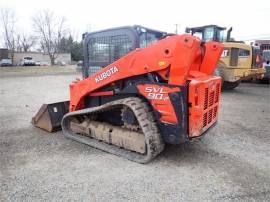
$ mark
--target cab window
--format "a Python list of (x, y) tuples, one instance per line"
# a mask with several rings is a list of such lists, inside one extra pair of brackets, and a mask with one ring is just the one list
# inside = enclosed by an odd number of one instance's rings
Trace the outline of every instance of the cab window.
[(239, 56), (242, 57), (248, 57), (250, 55), (250, 51), (248, 50), (243, 49), (239, 49)]
[(144, 48), (155, 42), (159, 40), (159, 37), (154, 34), (155, 33), (144, 32), (140, 34), (139, 42), (140, 44), (140, 48)]
[(89, 42), (88, 46), (89, 58), (89, 63), (102, 63), (106, 64), (105, 66), (117, 60), (122, 57), (128, 53), (132, 50), (132, 44), (133, 46), (131, 39), (125, 34), (119, 34), (121, 35), (107, 36), (95, 37), (90, 39)]
[(224, 42), (225, 41), (224, 34), (225, 36), (224, 31), (225, 30), (217, 30), (217, 34), (216, 38), (217, 36), (217, 41), (220, 42)]
[(212, 27), (208, 27), (210, 28), (205, 28), (204, 32), (203, 36), (204, 34), (204, 40), (205, 42), (212, 41), (214, 36), (214, 28)]

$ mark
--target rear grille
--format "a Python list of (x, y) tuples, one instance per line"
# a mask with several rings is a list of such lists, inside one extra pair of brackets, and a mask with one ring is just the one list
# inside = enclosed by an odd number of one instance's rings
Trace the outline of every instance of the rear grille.
[(209, 110), (208, 115), (208, 124), (211, 123), (212, 119), (212, 114), (213, 110), (211, 110), (213, 109)]
[(205, 93), (204, 106), (204, 110), (207, 109), (208, 105), (208, 88), (205, 88)]
[(218, 82), (213, 89), (212, 91), (212, 88), (205, 88), (204, 97), (204, 106), (203, 123), (203, 128), (206, 127), (207, 127), (212, 124), (212, 122), (216, 120), (217, 116), (218, 106), (220, 90), (220, 85)]
[(214, 110), (213, 118), (215, 118), (217, 114), (217, 105), (216, 107), (215, 105)]
[(214, 101), (214, 92), (213, 90), (210, 94), (209, 99), (209, 107), (211, 107), (213, 105)]
[(215, 98), (215, 102), (216, 104), (219, 100), (220, 89), (220, 85), (219, 82), (216, 86), (216, 91)]
[(207, 124), (207, 113), (204, 113), (203, 118), (203, 126), (204, 128)]
[(211, 126), (216, 122), (219, 114), (219, 109), (221, 80), (218, 78), (214, 77), (206, 80), (202, 80), (200, 79), (190, 82), (189, 87), (189, 91), (190, 95), (196, 95), (188, 97), (191, 104), (189, 106), (189, 137), (198, 137), (207, 130)]

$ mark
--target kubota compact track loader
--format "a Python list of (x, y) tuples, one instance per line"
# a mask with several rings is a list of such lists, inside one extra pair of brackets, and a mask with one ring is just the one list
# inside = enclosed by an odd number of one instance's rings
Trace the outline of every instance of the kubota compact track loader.
[[(188, 34), (168, 36), (164, 33), (138, 26), (124, 27), (84, 34), (84, 53), (83, 80), (70, 84), (70, 93), (69, 110), (65, 111), (68, 102), (47, 105), (43, 105), (43, 107), (33, 119), (34, 125), (51, 131), (59, 125), (60, 119), (64, 136), (71, 139), (139, 163), (147, 163), (163, 150), (165, 143), (174, 144), (184, 143), (202, 135), (210, 127), (217, 122), (220, 98), (221, 78), (212, 75), (223, 49), (223, 44), (216, 42), (202, 43), (198, 38)], [(49, 127), (44, 127), (44, 121), (49, 123)], [(98, 71), (93, 73), (93, 69)]]

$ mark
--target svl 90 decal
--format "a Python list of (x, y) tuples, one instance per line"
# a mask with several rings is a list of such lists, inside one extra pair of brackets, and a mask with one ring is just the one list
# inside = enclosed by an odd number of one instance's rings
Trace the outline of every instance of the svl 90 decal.
[(160, 121), (164, 123), (177, 124), (178, 120), (176, 115), (172, 104), (170, 100), (169, 94), (172, 93), (176, 93), (181, 91), (180, 88), (176, 87), (172, 87), (154, 84), (141, 84), (137, 85), (138, 90), (145, 98), (149, 100), (154, 109), (154, 110), (158, 112), (160, 116)]
[(145, 92), (147, 93), (147, 98), (153, 100), (165, 100), (169, 99), (168, 96), (167, 92), (164, 92), (166, 91), (162, 88), (164, 87), (155, 87), (149, 86), (145, 88)]

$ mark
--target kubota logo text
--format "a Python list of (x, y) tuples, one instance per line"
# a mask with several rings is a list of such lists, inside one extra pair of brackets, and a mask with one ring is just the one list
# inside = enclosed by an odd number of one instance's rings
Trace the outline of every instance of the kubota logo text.
[(119, 71), (117, 67), (115, 66), (112, 67), (106, 71), (100, 74), (96, 77), (95, 78), (95, 82), (97, 83), (105, 79), (118, 72)]

